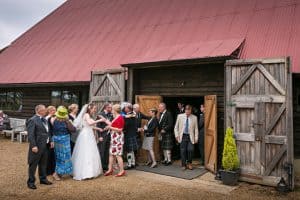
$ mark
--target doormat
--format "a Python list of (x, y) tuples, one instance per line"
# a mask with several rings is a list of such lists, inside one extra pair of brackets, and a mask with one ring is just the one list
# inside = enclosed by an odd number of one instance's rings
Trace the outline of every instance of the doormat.
[(193, 168), (193, 170), (187, 170), (189, 169), (184, 170), (183, 171), (179, 165), (172, 164), (174, 165), (165, 166), (163, 165), (158, 165), (158, 167), (154, 168), (149, 168), (151, 167), (147, 166), (140, 165), (136, 167), (136, 170), (148, 172), (158, 174), (163, 175), (180, 178), (183, 179), (191, 180), (200, 176), (204, 175), (207, 171), (204, 167), (202, 168)]

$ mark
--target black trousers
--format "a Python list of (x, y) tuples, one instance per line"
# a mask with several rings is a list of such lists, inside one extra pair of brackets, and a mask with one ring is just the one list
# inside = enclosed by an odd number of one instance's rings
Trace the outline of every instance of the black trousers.
[(50, 148), (50, 144), (47, 144), (48, 157), (47, 166), (47, 175), (52, 175), (55, 171), (56, 164), (55, 159), (55, 155), (54, 148)]
[(102, 137), (103, 137), (103, 141), (98, 143), (98, 147), (101, 158), (101, 161), (103, 170), (108, 170), (109, 155), (109, 151), (111, 138), (110, 134), (103, 134)]
[(201, 160), (204, 165), (204, 155), (205, 157), (204, 152), (204, 132), (199, 132), (198, 144), (199, 148), (200, 156), (200, 162)]
[(39, 177), (40, 181), (44, 181), (47, 180), (47, 172), (48, 154), (48, 149), (46, 148), (38, 150), (41, 151), (36, 154), (35, 154), (32, 152), (30, 152), (32, 157), (31, 162), (30, 160), (28, 172), (29, 172), (29, 177), (27, 183), (28, 185), (36, 183), (35, 182), (35, 173), (38, 166)]
[(188, 163), (191, 164), (192, 162), (193, 154), (194, 150), (194, 146), (191, 142), (190, 137), (188, 134), (183, 134), (181, 144), (180, 142), (180, 146), (181, 156), (182, 166), (184, 166)]

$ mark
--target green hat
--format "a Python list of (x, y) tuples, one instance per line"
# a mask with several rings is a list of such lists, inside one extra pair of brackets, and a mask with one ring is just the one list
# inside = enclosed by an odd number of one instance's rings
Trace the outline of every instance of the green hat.
[(63, 106), (59, 106), (56, 113), (55, 114), (56, 117), (61, 119), (65, 119), (68, 118), (68, 113), (67, 109)]

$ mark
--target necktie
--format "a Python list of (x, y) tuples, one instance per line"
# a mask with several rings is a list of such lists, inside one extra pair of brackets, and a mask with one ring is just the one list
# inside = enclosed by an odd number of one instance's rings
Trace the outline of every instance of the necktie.
[(184, 133), (189, 133), (189, 121), (187, 116), (185, 126)]

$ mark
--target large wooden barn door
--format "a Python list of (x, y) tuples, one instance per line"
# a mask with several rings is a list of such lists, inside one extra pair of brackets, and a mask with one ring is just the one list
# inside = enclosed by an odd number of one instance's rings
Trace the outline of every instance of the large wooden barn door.
[(205, 154), (205, 167), (212, 172), (215, 173), (217, 169), (217, 96), (215, 95), (207, 95), (209, 96), (205, 96), (204, 107), (205, 105), (205, 138), (204, 136), (205, 140), (204, 146), (205, 146), (204, 150)]
[(293, 165), (293, 160), (292, 99), (292, 81), (288, 57), (283, 59), (240, 60), (226, 61), (226, 127), (231, 126), (234, 128), (241, 168), (241, 180), (257, 183), (275, 186), (282, 176), (286, 182), (290, 181), (290, 187), (293, 188), (293, 179), (288, 179), (288, 168)]
[(125, 83), (124, 70), (120, 70), (98, 71), (93, 71), (92, 74), (90, 86), (90, 101), (95, 103), (96, 105), (97, 103), (98, 109), (102, 110), (103, 104), (106, 102), (119, 103), (125, 99)]
[[(148, 116), (149, 115), (148, 113), (151, 108), (158, 108), (159, 105), (162, 101), (162, 97), (160, 96), (149, 96), (137, 95), (135, 98), (135, 102), (139, 104), (140, 106), (140, 111), (144, 114)], [(157, 160), (160, 160), (160, 151), (159, 147), (158, 134), (155, 134), (154, 143), (154, 148), (155, 156)], [(139, 155), (140, 162), (146, 162), (147, 160), (147, 155), (146, 151), (142, 150), (140, 150)], [(142, 122), (142, 127), (148, 122), (144, 120)], [(143, 133), (141, 138), (143, 142), (143, 139), (144, 136)]]

